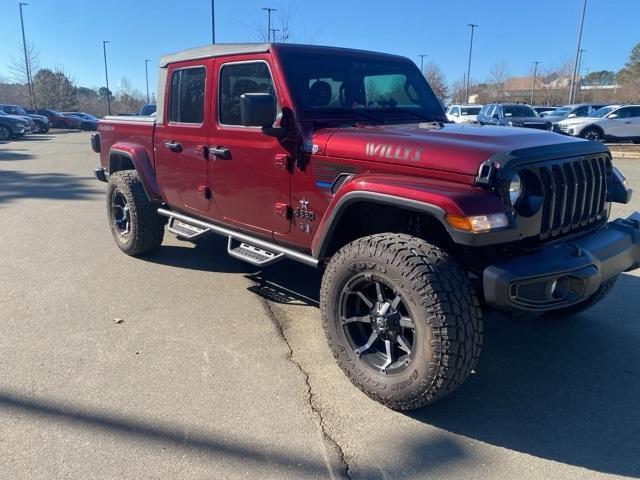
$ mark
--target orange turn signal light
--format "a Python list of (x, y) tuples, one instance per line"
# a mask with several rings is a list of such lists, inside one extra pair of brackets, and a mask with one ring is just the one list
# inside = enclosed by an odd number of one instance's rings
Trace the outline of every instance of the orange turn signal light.
[(446, 214), (445, 218), (447, 222), (450, 226), (459, 230), (466, 231), (472, 231), (473, 229), (471, 222), (467, 217), (457, 215), (453, 214)]

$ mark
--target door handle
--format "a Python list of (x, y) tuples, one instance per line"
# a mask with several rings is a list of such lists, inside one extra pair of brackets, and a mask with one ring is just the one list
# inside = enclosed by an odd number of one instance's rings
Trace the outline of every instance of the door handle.
[(182, 151), (182, 147), (181, 143), (175, 142), (166, 142), (165, 141), (164, 146), (172, 151), (177, 152), (178, 152)]
[(626, 121), (623, 123), (627, 124), (631, 124), (632, 122), (630, 121)]
[(231, 153), (229, 149), (224, 147), (209, 147), (209, 153), (219, 159), (231, 159)]

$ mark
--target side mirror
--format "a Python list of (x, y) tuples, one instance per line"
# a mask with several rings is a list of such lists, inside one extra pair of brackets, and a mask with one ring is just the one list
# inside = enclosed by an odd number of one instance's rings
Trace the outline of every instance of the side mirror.
[(461, 116), (457, 113), (454, 113), (453, 115), (454, 117), (458, 117)]
[(575, 118), (577, 115), (574, 113), (570, 113), (572, 114), (569, 114), (567, 118)]
[(612, 119), (618, 118), (618, 114), (616, 113), (611, 113), (613, 114), (610, 114), (605, 118)]
[(246, 93), (241, 95), (240, 102), (241, 124), (247, 127), (271, 127), (276, 119), (276, 110), (274, 98), (270, 93)]

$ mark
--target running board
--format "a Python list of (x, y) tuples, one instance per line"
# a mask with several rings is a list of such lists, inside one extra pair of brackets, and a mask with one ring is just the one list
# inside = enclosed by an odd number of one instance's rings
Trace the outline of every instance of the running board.
[(170, 217), (167, 227), (168, 231), (181, 238), (188, 240), (194, 240), (202, 236), (210, 230), (192, 225), (188, 223), (185, 223), (179, 220), (174, 217)]
[[(272, 255), (278, 259), (270, 258), (270, 264), (285, 257), (313, 267), (318, 267), (319, 261), (315, 258), (307, 254), (270, 242), (211, 223), (204, 221), (163, 208), (157, 210), (158, 214), (169, 218), (169, 225), (174, 225), (174, 230), (169, 230), (175, 234), (175, 222), (179, 222), (184, 225), (188, 225), (192, 233), (198, 230), (203, 231), (199, 235), (211, 232), (226, 236), (230, 238), (229, 249), (229, 253), (235, 257), (240, 258), (256, 265), (266, 265), (269, 263), (255, 263), (249, 260), (246, 248), (241, 251), (236, 247), (232, 249), (231, 239), (247, 246), (251, 250), (260, 253), (261, 258)], [(182, 232), (177, 235), (185, 236)], [(233, 249), (234, 253), (230, 253)]]
[(254, 265), (259, 266), (266, 266), (274, 263), (280, 260), (285, 256), (281, 253), (274, 253), (237, 240), (229, 236), (228, 243), (228, 254), (233, 257), (238, 258)]

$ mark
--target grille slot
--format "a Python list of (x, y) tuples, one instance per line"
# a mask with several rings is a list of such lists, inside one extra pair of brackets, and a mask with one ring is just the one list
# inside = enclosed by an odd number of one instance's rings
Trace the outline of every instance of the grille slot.
[(543, 197), (539, 238), (544, 240), (573, 231), (599, 220), (606, 215), (605, 209), (607, 193), (607, 177), (611, 175), (611, 162), (609, 156), (596, 156), (588, 158), (568, 159), (563, 161), (538, 167), (537, 172), (541, 184), (543, 188)]

